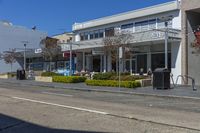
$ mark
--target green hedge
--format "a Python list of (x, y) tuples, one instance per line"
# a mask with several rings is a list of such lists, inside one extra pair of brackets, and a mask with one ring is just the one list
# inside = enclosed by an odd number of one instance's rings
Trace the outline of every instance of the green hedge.
[(46, 77), (61, 76), (62, 75), (52, 72), (44, 72), (41, 74), (41, 76)]
[(76, 76), (53, 76), (53, 82), (64, 83), (78, 83), (85, 82), (86, 81), (86, 77)]
[[(132, 75), (121, 75), (120, 77), (121, 81), (132, 81), (144, 79), (148, 78), (148, 76)], [(110, 77), (109, 81), (110, 80), (119, 80), (119, 76), (115, 76), (117, 75)]]
[[(118, 77), (117, 73), (98, 73), (100, 74), (95, 74), (93, 77), (94, 80), (119, 80), (119, 75)], [(133, 81), (137, 80), (144, 79), (148, 78), (148, 76), (134, 75), (130, 75), (130, 73), (121, 73), (120, 77), (121, 79), (121, 81)]]
[[(119, 86), (119, 82), (114, 80), (86, 80), (86, 84), (92, 86), (102, 86), (113, 87), (117, 87)], [(140, 82), (136, 81), (121, 81), (121, 87), (128, 88), (132, 88), (141, 87), (141, 86)]]
[(100, 74), (95, 74), (93, 77), (94, 80), (108, 80), (113, 76), (117, 74), (115, 73), (98, 73)]

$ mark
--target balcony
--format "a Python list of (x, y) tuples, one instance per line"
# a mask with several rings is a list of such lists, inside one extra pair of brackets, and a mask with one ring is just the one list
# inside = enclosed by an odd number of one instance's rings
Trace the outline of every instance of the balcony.
[[(152, 42), (161, 41), (165, 39), (165, 33), (166, 29), (153, 29), (155, 30), (150, 30), (141, 32), (137, 32), (129, 34), (129, 39), (130, 41), (126, 44), (129, 44), (136, 45), (136, 44)], [(101, 47), (104, 47), (104, 43), (102, 38), (100, 39), (96, 39), (84, 41), (81, 41), (72, 43), (72, 49), (74, 50), (89, 49)], [(176, 29), (168, 29), (168, 37), (170, 42), (177, 41), (181, 41), (181, 31)], [(62, 47), (62, 51), (69, 51), (69, 44), (63, 44)]]

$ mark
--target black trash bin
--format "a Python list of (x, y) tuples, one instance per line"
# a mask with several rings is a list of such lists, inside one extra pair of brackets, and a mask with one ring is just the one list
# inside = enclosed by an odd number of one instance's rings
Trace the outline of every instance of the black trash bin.
[(26, 75), (25, 70), (17, 70), (17, 77), (16, 75), (17, 79), (18, 80), (25, 80), (26, 79)]
[(20, 74), (20, 70), (17, 70), (16, 77), (17, 80), (19, 80)]
[(170, 71), (168, 69), (164, 68), (157, 68), (153, 73), (153, 89), (170, 89)]

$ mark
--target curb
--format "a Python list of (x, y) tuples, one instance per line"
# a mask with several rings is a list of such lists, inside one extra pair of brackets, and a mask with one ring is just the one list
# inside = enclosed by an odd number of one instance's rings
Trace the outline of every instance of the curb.
[[(37, 87), (42, 87), (53, 88), (64, 89), (73, 90), (82, 91), (86, 91), (90, 92), (88, 91), (96, 92), (109, 93), (124, 94), (133, 95), (144, 96), (148, 96), (162, 98), (167, 98), (182, 99), (198, 100), (200, 100), (200, 98), (196, 97), (183, 96), (169, 95), (153, 94), (141, 93), (135, 92), (119, 91), (104, 90), (96, 89), (89, 89), (85, 88), (71, 87), (62, 87), (54, 85), (39, 85), (26, 83), (25, 85), (29, 85)], [(18, 84), (23, 85), (25, 84), (19, 83), (7, 82), (5, 83)]]

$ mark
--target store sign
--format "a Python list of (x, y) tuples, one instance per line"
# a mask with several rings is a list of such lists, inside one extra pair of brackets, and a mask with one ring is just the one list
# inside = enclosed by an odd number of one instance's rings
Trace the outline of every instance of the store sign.
[[(64, 52), (63, 55), (64, 58), (70, 58), (70, 52)], [(73, 52), (72, 57), (76, 57), (76, 53), (75, 55)]]
[(163, 33), (156, 31), (152, 33), (151, 37), (152, 39), (156, 39), (164, 37), (164, 33)]
[(42, 53), (42, 49), (40, 47), (39, 49), (35, 49), (35, 54), (37, 54)]
[(104, 50), (100, 49), (93, 49), (92, 51), (92, 55), (104, 55)]

